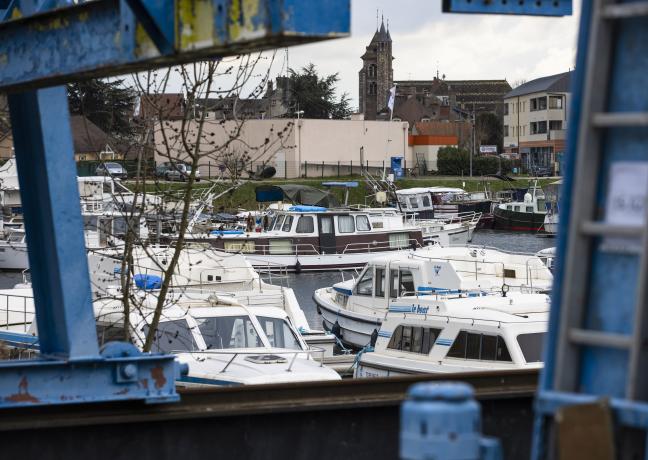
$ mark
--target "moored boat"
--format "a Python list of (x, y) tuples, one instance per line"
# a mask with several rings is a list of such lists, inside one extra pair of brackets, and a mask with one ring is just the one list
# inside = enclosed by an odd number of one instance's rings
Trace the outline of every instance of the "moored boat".
[(331, 287), (318, 289), (314, 293), (313, 298), (322, 317), (324, 328), (337, 334), (340, 340), (353, 348), (364, 348), (378, 333), (382, 322), (392, 305), (432, 301), (436, 296), (450, 294), (463, 297), (478, 294), (499, 295), (505, 291), (528, 293), (545, 292), (551, 289), (553, 276), (543, 261), (534, 255), (509, 253), (497, 250), (473, 247), (461, 248), (444, 248), (435, 246), (415, 251), (404, 251), (375, 258), (369, 262), (358, 278), (337, 283)]
[(501, 230), (538, 232), (543, 231), (545, 218), (547, 213), (545, 205), (545, 197), (542, 191), (537, 185), (532, 187), (525, 193), (523, 201), (516, 201), (501, 203), (495, 206), (493, 210), (494, 222), (494, 228)]

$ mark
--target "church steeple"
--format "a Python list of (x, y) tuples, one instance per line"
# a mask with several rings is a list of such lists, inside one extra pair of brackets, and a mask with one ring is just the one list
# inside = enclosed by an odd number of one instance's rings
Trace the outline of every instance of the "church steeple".
[(362, 56), (363, 66), (359, 73), (359, 95), (360, 111), (365, 114), (365, 119), (375, 119), (377, 114), (385, 108), (387, 104), (389, 89), (393, 86), (392, 53), (392, 40), (388, 29), (385, 25), (385, 20), (383, 15), (379, 26), (377, 12), (377, 26), (376, 31)]

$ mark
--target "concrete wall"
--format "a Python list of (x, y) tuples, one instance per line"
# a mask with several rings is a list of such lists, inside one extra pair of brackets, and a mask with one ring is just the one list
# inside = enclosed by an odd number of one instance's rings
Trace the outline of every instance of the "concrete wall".
[[(252, 169), (264, 162), (277, 168), (277, 177), (295, 178), (304, 175), (315, 177), (322, 176), (348, 175), (352, 167), (355, 174), (360, 173), (360, 163), (367, 164), (374, 170), (381, 168), (383, 163), (389, 167), (391, 156), (404, 156), (408, 166), (413, 165), (411, 152), (407, 145), (408, 123), (398, 122), (354, 120), (277, 119), (247, 120), (243, 122), (210, 120), (205, 122), (201, 136), (200, 150), (203, 155), (200, 168), (203, 176), (217, 176), (223, 164), (233, 165), (232, 159), (246, 157), (247, 168), (252, 162)], [(154, 138), (156, 146), (155, 160), (157, 164), (173, 159), (177, 161), (184, 161), (188, 158), (181, 134), (182, 121), (164, 121), (156, 126)], [(196, 143), (198, 124), (190, 121), (184, 130), (187, 142), (191, 148)]]

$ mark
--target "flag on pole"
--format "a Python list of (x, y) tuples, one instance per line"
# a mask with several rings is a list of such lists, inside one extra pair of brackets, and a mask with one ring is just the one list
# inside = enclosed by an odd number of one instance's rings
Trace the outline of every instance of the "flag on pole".
[(393, 86), (389, 91), (388, 107), (393, 114), (394, 104), (395, 102), (396, 86)]

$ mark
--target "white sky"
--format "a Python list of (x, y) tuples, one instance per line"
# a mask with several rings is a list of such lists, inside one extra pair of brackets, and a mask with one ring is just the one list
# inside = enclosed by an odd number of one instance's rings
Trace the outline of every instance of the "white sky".
[[(574, 67), (576, 39), (581, 0), (575, 0), (575, 15), (563, 18), (492, 15), (469, 15), (441, 13), (441, 0), (352, 0), (352, 37), (289, 48), (289, 66), (295, 70), (313, 61), (322, 76), (339, 72), (338, 90), (347, 92), (352, 97), (352, 107), (357, 107), (358, 93), (358, 73), (362, 62), (360, 58), (376, 30), (376, 9), (388, 20), (394, 48), (394, 79), (433, 79), (437, 70), (448, 79), (507, 79), (510, 84), (523, 79), (528, 80), (569, 70)], [(285, 68), (285, 51), (277, 51), (271, 73), (274, 77)], [(258, 74), (265, 73), (260, 67)]]

